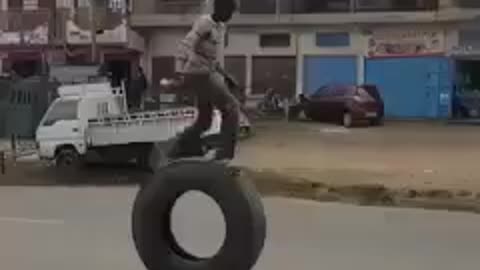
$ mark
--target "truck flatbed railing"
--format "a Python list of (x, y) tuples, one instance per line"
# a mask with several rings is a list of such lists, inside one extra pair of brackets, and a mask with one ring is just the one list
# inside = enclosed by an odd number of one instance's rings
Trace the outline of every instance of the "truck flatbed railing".
[(136, 122), (152, 122), (168, 120), (190, 119), (195, 117), (196, 113), (196, 108), (183, 108), (181, 109), (169, 109), (160, 111), (146, 112), (139, 112), (135, 113), (116, 116), (105, 116), (100, 118), (88, 119), (89, 126), (109, 126), (117, 124), (128, 124)]

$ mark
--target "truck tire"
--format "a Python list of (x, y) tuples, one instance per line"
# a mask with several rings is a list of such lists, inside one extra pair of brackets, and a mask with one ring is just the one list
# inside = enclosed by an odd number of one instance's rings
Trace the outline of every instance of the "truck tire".
[(72, 147), (65, 147), (58, 150), (55, 159), (55, 164), (57, 168), (64, 169), (75, 169), (79, 167), (81, 162), (80, 160), (80, 156), (76, 150)]
[[(261, 199), (251, 182), (239, 179), (232, 173), (233, 169), (212, 162), (190, 161), (180, 161), (169, 165), (157, 173), (138, 193), (134, 204), (132, 216), (132, 226), (133, 238), (138, 254), (148, 270), (226, 270), (248, 270), (252, 268), (258, 259), (263, 248), (266, 234), (266, 220)], [(212, 257), (200, 259), (188, 253), (179, 246), (174, 237), (170, 225), (171, 211), (177, 199), (185, 193), (193, 190), (203, 192), (214, 199), (218, 204), (224, 214), (226, 226), (226, 234), (224, 242), (218, 253)]]

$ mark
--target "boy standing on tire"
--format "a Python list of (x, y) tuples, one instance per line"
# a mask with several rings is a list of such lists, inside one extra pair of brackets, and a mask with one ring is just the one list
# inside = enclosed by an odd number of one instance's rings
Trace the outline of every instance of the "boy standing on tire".
[(191, 30), (179, 44), (179, 51), (176, 57), (176, 71), (183, 81), (183, 86), (194, 93), (197, 100), (198, 116), (194, 124), (185, 130), (178, 139), (170, 155), (171, 158), (177, 158), (203, 155), (201, 135), (211, 127), (213, 108), (218, 108), (222, 115), (221, 134), (221, 146), (215, 154), (215, 160), (229, 161), (234, 158), (239, 117), (240, 104), (228, 88), (227, 83), (232, 83), (220, 65), (220, 59), (223, 58), (222, 50), (225, 25), (231, 18), (236, 9), (236, 0), (214, 0), (212, 14), (200, 16), (195, 22)]

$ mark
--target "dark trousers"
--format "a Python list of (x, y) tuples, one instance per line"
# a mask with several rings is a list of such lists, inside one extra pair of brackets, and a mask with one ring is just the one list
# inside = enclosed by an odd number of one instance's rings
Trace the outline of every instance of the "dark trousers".
[(217, 160), (226, 158), (230, 159), (234, 158), (237, 139), (240, 103), (230, 91), (225, 83), (224, 77), (218, 73), (210, 74), (190, 74), (185, 76), (185, 83), (184, 87), (189, 91), (193, 91), (196, 98), (196, 105), (198, 109), (198, 116), (194, 124), (186, 129), (179, 137), (173, 150), (173, 157), (179, 157), (203, 155), (201, 135), (210, 129), (212, 123), (213, 113), (213, 109), (216, 108), (221, 112), (222, 119), (220, 136), (221, 142), (216, 156)]

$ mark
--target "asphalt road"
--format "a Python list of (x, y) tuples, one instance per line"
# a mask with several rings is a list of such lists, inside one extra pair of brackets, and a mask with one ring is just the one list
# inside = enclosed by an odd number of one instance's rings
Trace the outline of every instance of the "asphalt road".
[[(366, 208), (334, 204), (319, 204), (310, 202), (281, 199), (266, 199), (265, 204), (268, 216), (268, 236), (265, 250), (255, 270), (273, 270), (284, 269), (313, 270), (398, 270), (413, 269), (426, 270), (477, 269), (480, 264), (480, 216), (470, 214), (398, 209)], [(131, 204), (136, 190), (132, 188), (0, 188), (0, 268), (20, 270), (95, 270), (106, 269), (125, 270), (144, 269), (133, 248), (129, 233)], [(188, 238), (190, 248), (200, 248), (204, 251), (215, 246), (214, 236), (221, 230), (220, 223), (215, 221), (215, 215), (205, 203), (196, 202), (193, 206), (184, 200), (173, 220), (181, 224), (177, 229), (182, 239)]]

